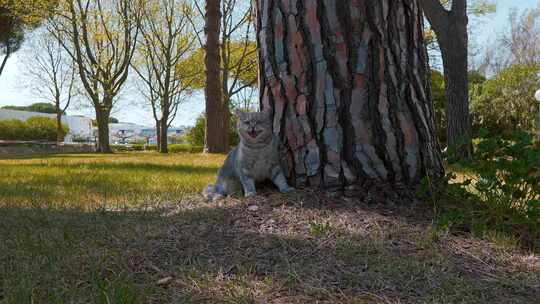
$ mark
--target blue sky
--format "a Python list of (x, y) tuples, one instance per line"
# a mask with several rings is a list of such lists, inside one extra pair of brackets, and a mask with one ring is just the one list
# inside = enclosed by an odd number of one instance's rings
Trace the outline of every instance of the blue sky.
[[(536, 7), (540, 4), (540, 0), (496, 0), (497, 6), (497, 12), (494, 14), (485, 18), (478, 24), (473, 23), (472, 25), (478, 27), (475, 30), (477, 44), (487, 46), (493, 42), (500, 33), (504, 32), (508, 24), (508, 15), (511, 10), (515, 8), (519, 10)], [(25, 82), (20, 75), (22, 75), (21, 56), (15, 55), (8, 62), (3, 74), (0, 77), (0, 106), (7, 105), (27, 105), (36, 102), (43, 101), (31, 94), (33, 93), (19, 84)], [(150, 113), (150, 109), (143, 106), (135, 106), (132, 104), (141, 104), (137, 101), (138, 97), (134, 94), (125, 93), (113, 115), (122, 121), (131, 122), (147, 125), (153, 125), (153, 119)], [(182, 106), (174, 123), (175, 126), (186, 125), (192, 125), (198, 115), (204, 111), (204, 101), (201, 94), (197, 94), (188, 102)], [(91, 108), (81, 106), (77, 106), (68, 110), (69, 114), (80, 114), (92, 117), (93, 113)]]

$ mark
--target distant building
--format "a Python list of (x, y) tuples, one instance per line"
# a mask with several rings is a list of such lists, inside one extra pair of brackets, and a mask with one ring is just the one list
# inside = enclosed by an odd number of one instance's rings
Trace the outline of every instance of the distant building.
[[(127, 144), (139, 142), (142, 142), (146, 144), (156, 144), (157, 141), (156, 136), (156, 128), (131, 123), (121, 123), (110, 123), (109, 126), (110, 143), (115, 144)], [(172, 127), (168, 129), (168, 142), (172, 143), (179, 140), (185, 133), (187, 129), (182, 127), (178, 128)]]
[[(65, 137), (64, 141), (68, 143), (77, 142), (89, 142), (93, 140), (92, 123), (92, 119), (84, 116), (78, 116), (62, 115), (62, 123), (68, 126), (69, 130), (68, 134)], [(32, 117), (47, 117), (52, 119), (56, 119), (56, 115), (43, 113), (14, 110), (0, 109), (0, 120), (6, 120), (17, 119), (23, 121), (25, 121)]]

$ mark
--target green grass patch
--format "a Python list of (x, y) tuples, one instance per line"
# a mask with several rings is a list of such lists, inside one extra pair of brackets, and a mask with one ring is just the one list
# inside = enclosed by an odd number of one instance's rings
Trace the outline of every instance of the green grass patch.
[(118, 153), (113, 155), (80, 154), (74, 155), (55, 155), (24, 157), (12, 159), (0, 159), (0, 168), (2, 175), (0, 182), (0, 202), (5, 205), (33, 207), (56, 206), (63, 208), (74, 208), (93, 209), (97, 207), (112, 209), (147, 207), (164, 202), (177, 201), (186, 195), (197, 193), (207, 184), (213, 180), (219, 165), (223, 161), (223, 156), (184, 153), (169, 155), (161, 155), (154, 153), (131, 154), (127, 153)]

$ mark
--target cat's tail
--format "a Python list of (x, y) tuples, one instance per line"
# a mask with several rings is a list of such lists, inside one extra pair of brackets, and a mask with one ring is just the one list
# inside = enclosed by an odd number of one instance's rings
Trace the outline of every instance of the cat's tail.
[(218, 186), (213, 184), (209, 184), (203, 191), (202, 194), (205, 198), (206, 200), (211, 201), (215, 201), (224, 198), (224, 195), (219, 191), (219, 187)]

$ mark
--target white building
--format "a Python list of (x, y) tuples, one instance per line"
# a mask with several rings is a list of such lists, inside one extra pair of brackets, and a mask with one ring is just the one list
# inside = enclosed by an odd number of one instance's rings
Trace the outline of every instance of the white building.
[[(155, 127), (150, 127), (136, 124), (132, 123), (110, 123), (109, 126), (110, 143), (115, 144), (126, 144), (136, 142), (144, 142), (150, 144), (156, 144), (156, 132)], [(167, 133), (170, 140), (175, 137), (181, 137), (184, 135), (187, 128), (181, 128), (170, 127)]]
[(143, 137), (143, 130), (152, 129), (148, 127), (132, 123), (109, 123), (109, 133), (110, 143), (117, 144), (124, 144), (140, 140), (145, 140)]
[[(92, 126), (92, 119), (82, 116), (76, 116), (62, 115), (62, 123), (68, 126), (69, 130), (68, 134), (66, 136), (64, 141), (69, 143), (74, 142), (88, 142), (93, 139)], [(0, 120), (7, 120), (16, 119), (24, 121), (32, 117), (46, 117), (56, 119), (56, 115), (52, 114), (33, 112), (4, 109), (0, 109)]]

